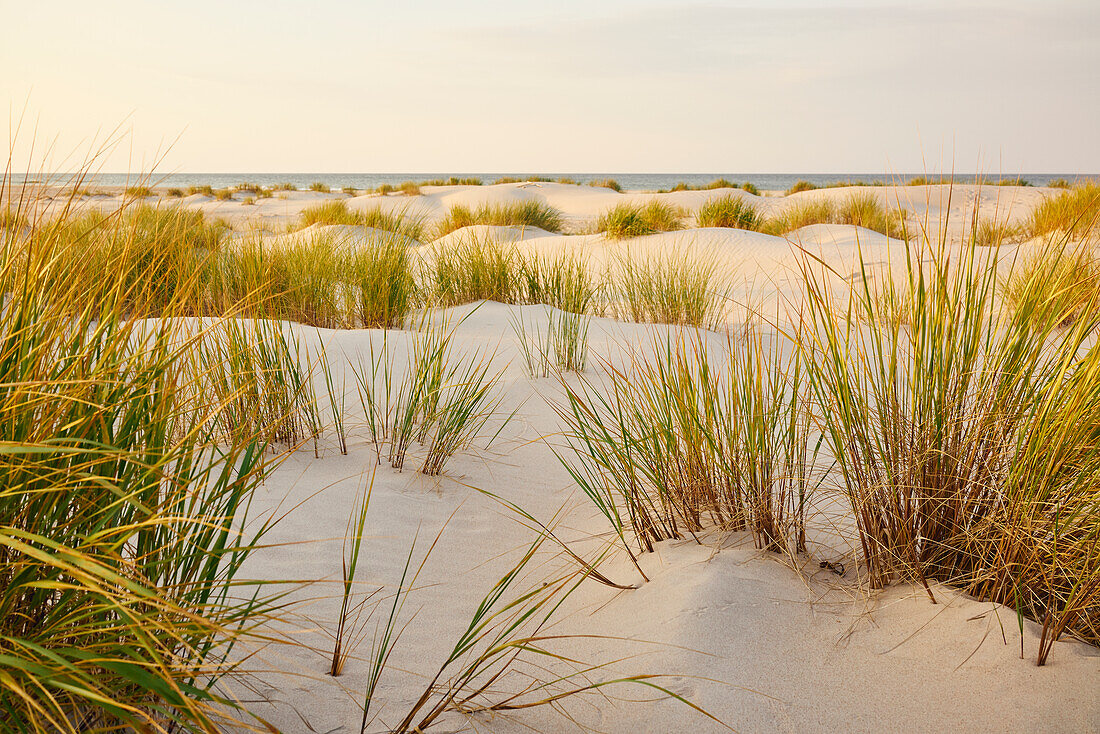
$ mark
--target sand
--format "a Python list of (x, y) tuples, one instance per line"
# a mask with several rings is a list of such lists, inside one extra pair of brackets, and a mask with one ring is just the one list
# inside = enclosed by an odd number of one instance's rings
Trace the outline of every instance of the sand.
[[(663, 683), (740, 732), (1100, 731), (1100, 650), (1066, 638), (1056, 644), (1046, 667), (1035, 667), (1038, 625), (1024, 621), (1022, 635), (1013, 611), (938, 586), (934, 605), (920, 589), (902, 585), (874, 594), (858, 585), (850, 534), (837, 534), (828, 513), (810, 518), (815, 558), (800, 565), (783, 556), (755, 551), (745, 536), (706, 534), (699, 539), (664, 543), (641, 559), (648, 583), (619, 555), (600, 567), (609, 578), (638, 588), (623, 591), (586, 580), (564, 606), (552, 632), (602, 636), (563, 641), (552, 648), (592, 664), (620, 661), (593, 678), (640, 673), (668, 674)], [(554, 452), (561, 426), (551, 406), (562, 390), (553, 379), (529, 379), (523, 369), (510, 323), (544, 324), (548, 308), (481, 303), (452, 309), (463, 349), (494, 348), (504, 373), (502, 410), (517, 412), (491, 447), (456, 455), (441, 478), (417, 475), (414, 460), (403, 473), (376, 463), (348, 376), (352, 434), (348, 455), (340, 455), (331, 431), (323, 440), (320, 460), (308, 446), (290, 455), (268, 480), (256, 500), (256, 514), (287, 513), (242, 574), (268, 579), (339, 579), (343, 533), (359, 490), (374, 477), (362, 574), (365, 589), (396, 586), (414, 537), (420, 554), (443, 529), (405, 610), (416, 619), (403, 633), (377, 692), (371, 732), (397, 721), (453, 646), (484, 594), (533, 538), (512, 512), (476, 490), (489, 490), (545, 522), (557, 517), (560, 536), (589, 557), (608, 541), (607, 525), (572, 482)], [(350, 208), (408, 209), (434, 220), (451, 205), (540, 199), (564, 211), (571, 235), (482, 226), (477, 233), (512, 240), (525, 251), (581, 252), (601, 267), (625, 247), (661, 252), (695, 248), (718, 258), (736, 286), (736, 297), (769, 311), (794, 295), (791, 273), (799, 247), (815, 253), (841, 273), (900, 261), (902, 244), (850, 226), (818, 225), (792, 233), (789, 240), (751, 232), (705, 229), (655, 235), (620, 244), (583, 231), (602, 210), (620, 201), (657, 198), (691, 208), (722, 192), (745, 197), (772, 212), (799, 200), (846, 196), (850, 190), (827, 189), (783, 197), (755, 197), (742, 191), (693, 191), (659, 195), (553, 184), (509, 184), (483, 187), (425, 187), (423, 196), (347, 196), (295, 191), (249, 205), (192, 195), (179, 203), (237, 223), (259, 222), (273, 231), (285, 230), (303, 208), (323, 199), (347, 199)], [(233, 689), (254, 710), (283, 731), (358, 732), (370, 635), (338, 679), (327, 676), (324, 655), (339, 607), (336, 583), (321, 583), (294, 591), (296, 619), (281, 630), (288, 642), (268, 645), (248, 665), (263, 671)], [(437, 730), (663, 732), (725, 730), (681, 704), (646, 688), (624, 686), (567, 701), (560, 712), (546, 707), (496, 716), (448, 713)], [(975, 201), (1016, 221), (1050, 192), (1040, 189), (956, 186), (948, 203), (945, 187), (864, 188), (934, 224), (950, 214), (952, 232), (962, 232)], [(323, 342), (338, 376), (382, 337), (378, 330), (329, 331), (291, 325), (305, 343)], [(642, 348), (664, 328), (594, 319), (590, 330), (592, 358), (620, 359), (624, 348)], [(529, 583), (535, 583), (569, 561), (546, 551)], [(847, 563), (844, 577), (817, 566), (819, 559)], [(402, 350), (409, 334), (395, 331), (388, 339)]]

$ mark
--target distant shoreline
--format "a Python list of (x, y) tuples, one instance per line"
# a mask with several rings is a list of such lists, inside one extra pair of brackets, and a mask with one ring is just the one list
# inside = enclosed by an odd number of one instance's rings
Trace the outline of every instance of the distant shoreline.
[[(95, 186), (127, 186), (139, 183), (157, 188), (209, 185), (216, 189), (230, 187), (246, 182), (268, 187), (288, 182), (303, 190), (312, 183), (321, 182), (333, 188), (373, 189), (383, 184), (398, 185), (405, 181), (423, 182), (427, 180), (455, 178), (476, 178), (488, 185), (501, 178), (525, 180), (530, 178), (571, 179), (581, 184), (608, 178), (617, 180), (623, 189), (641, 191), (670, 189), (681, 183), (691, 186), (699, 186), (723, 178), (738, 184), (750, 182), (762, 190), (787, 190), (799, 181), (806, 181), (818, 187), (840, 184), (904, 184), (913, 179), (950, 179), (957, 183), (973, 183), (979, 179), (987, 183), (1021, 180), (1032, 186), (1046, 186), (1049, 182), (1061, 179), (1071, 182), (1100, 179), (1100, 173), (1086, 174), (1046, 173), (996, 174), (959, 173), (951, 174), (921, 173), (660, 173), (470, 173), (466, 172), (428, 173), (270, 173), (237, 172), (229, 173), (126, 174), (122, 173), (99, 173), (86, 178), (83, 184)], [(42, 175), (13, 175), (12, 186), (22, 185), (24, 181), (34, 184), (65, 185), (75, 174), (51, 173)]]

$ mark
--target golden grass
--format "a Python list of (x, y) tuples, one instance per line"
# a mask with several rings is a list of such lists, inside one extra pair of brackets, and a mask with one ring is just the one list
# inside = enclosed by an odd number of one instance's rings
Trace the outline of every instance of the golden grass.
[(474, 209), (461, 205), (452, 206), (446, 215), (436, 226), (435, 233), (437, 238), (463, 227), (475, 225), (514, 226), (539, 228), (549, 232), (560, 232), (563, 225), (562, 213), (550, 205), (537, 201), (527, 201), (498, 204), (484, 204)]
[(656, 200), (644, 204), (622, 203), (603, 213), (597, 219), (595, 225), (596, 231), (603, 232), (608, 238), (622, 239), (681, 229), (684, 212), (675, 206)]

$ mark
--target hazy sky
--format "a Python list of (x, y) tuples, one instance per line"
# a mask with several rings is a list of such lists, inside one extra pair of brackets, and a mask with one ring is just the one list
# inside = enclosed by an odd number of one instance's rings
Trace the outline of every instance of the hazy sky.
[(0, 94), (16, 117), (27, 112), (20, 140), (57, 141), (52, 166), (64, 168), (66, 155), (121, 124), (130, 135), (103, 170), (140, 170), (175, 141), (159, 169), (191, 172), (588, 171), (643, 172), (934, 172), (954, 166), (958, 171), (1100, 173), (1100, 1), (1001, 0), (994, 2), (757, 0), (753, 2), (687, 2), (628, 0), (366, 1), (58, 1), (0, 0)]

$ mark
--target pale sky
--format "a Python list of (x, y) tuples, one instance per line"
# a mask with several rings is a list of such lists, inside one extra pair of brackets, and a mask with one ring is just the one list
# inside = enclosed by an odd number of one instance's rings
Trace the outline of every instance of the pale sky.
[(102, 171), (143, 170), (171, 144), (160, 172), (938, 172), (953, 167), (960, 171), (1100, 173), (1100, 1), (934, 1), (760, 0), (753, 2), (674, 2), (670, 0), (322, 1), (0, 0), (0, 94), (15, 118), (26, 112), (20, 141), (56, 142), (49, 168), (63, 169), (95, 139), (121, 124), (128, 136)]

